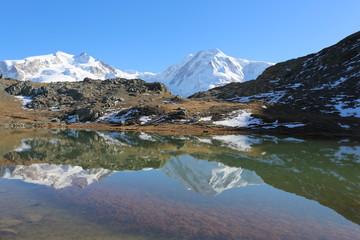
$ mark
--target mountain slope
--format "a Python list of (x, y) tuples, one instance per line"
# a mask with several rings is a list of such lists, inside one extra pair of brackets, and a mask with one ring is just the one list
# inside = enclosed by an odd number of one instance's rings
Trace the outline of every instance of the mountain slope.
[[(339, 125), (338, 127), (349, 130), (353, 127), (359, 128), (358, 119), (360, 114), (360, 31), (349, 36), (338, 43), (322, 50), (317, 53), (279, 63), (266, 69), (256, 80), (243, 83), (234, 83), (221, 87), (212, 89), (208, 91), (195, 94), (190, 98), (219, 99), (235, 102), (248, 103), (262, 101), (270, 105), (265, 107), (263, 112), (273, 119), (279, 119), (281, 115), (290, 118), (290, 112), (296, 112), (299, 121), (312, 122), (321, 125), (320, 120), (333, 118), (331, 121)], [(312, 119), (307, 119), (306, 114), (312, 114)], [(339, 121), (347, 121), (346, 125)]]
[(227, 56), (218, 49), (210, 49), (199, 52), (194, 55), (189, 55), (180, 63), (167, 68), (164, 72), (156, 74), (147, 72), (143, 73), (135, 71), (122, 71), (117, 69), (112, 66), (83, 53), (77, 56), (58, 51), (53, 54), (39, 56), (29, 57), (22, 60), (10, 60), (0, 61), (0, 73), (3, 73), (5, 77), (21, 80), (27, 80), (37, 82), (80, 81), (87, 77), (94, 79), (124, 78), (129, 79), (140, 78), (151, 82), (158, 81), (166, 84), (175, 94), (187, 96), (199, 91), (203, 91), (216, 86), (220, 86), (232, 82), (241, 82), (254, 79), (266, 68), (272, 64), (261, 62), (255, 62), (243, 59), (239, 59)]
[(243, 82), (254, 79), (258, 76), (268, 67), (272, 65), (271, 63), (251, 61), (245, 59), (235, 58), (228, 56), (218, 49), (206, 49), (208, 50), (201, 51), (194, 55), (190, 54), (180, 63), (169, 67), (163, 72), (153, 76), (148, 79), (159, 81), (168, 86), (173, 93), (183, 96), (188, 96), (196, 92), (203, 91), (217, 86), (221, 86), (233, 82)]

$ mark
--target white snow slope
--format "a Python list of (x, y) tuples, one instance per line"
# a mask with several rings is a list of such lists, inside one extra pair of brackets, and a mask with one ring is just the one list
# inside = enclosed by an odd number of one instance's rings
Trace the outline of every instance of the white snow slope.
[(244, 59), (236, 58), (228, 56), (218, 49), (206, 49), (208, 50), (201, 51), (194, 55), (190, 54), (180, 63), (169, 67), (165, 71), (154, 76), (151, 78), (165, 84), (173, 93), (186, 97), (197, 92), (207, 90), (211, 88), (221, 86), (233, 82), (243, 82), (257, 78), (265, 69), (274, 64), (270, 63), (251, 61)]
[(111, 66), (84, 53), (77, 56), (58, 51), (53, 54), (39, 56), (29, 57), (22, 60), (8, 60), (0, 61), (0, 72), (6, 77), (37, 82), (77, 81), (81, 81), (86, 77), (97, 79), (122, 78), (132, 79), (137, 78), (143, 79), (151, 82), (158, 81), (163, 83), (175, 94), (186, 97), (200, 91), (204, 91), (217, 86), (221, 86), (231, 82), (242, 82), (254, 79), (264, 71), (268, 67), (273, 63), (251, 61), (244, 59), (234, 58), (226, 55), (218, 49), (207, 49), (194, 55), (190, 54), (180, 63), (169, 67), (164, 71), (158, 74), (147, 72), (143, 73), (135, 71), (122, 71)]
[[(100, 60), (96, 60), (84, 52), (77, 56), (59, 51), (53, 54), (39, 56), (29, 57), (22, 60), (10, 60), (0, 61), (0, 73), (3, 73), (5, 77), (8, 77), (20, 80), (27, 80), (37, 82), (47, 82), (70, 81), (81, 81), (86, 77), (95, 79), (124, 78), (132, 79), (143, 76), (142, 74), (137, 72), (131, 72), (121, 71), (107, 64)], [(149, 72), (148, 77), (153, 75)]]

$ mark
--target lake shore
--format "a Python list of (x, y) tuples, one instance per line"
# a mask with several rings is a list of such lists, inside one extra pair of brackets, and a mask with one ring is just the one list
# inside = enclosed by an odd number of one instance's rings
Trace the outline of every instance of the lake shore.
[(320, 139), (329, 138), (343, 138), (360, 139), (358, 134), (350, 132), (346, 133), (333, 131), (321, 131), (314, 129), (307, 128), (297, 129), (292, 128), (270, 129), (255, 129), (219, 126), (201, 124), (203, 125), (196, 124), (192, 125), (186, 124), (176, 124), (162, 123), (154, 125), (140, 125), (120, 126), (115, 124), (93, 123), (67, 124), (24, 124), (20, 122), (19, 123), (3, 124), (0, 123), (0, 128), (10, 128), (19, 129), (23, 128), (32, 129), (42, 128), (55, 129), (94, 130), (129, 131), (153, 133), (160, 133), (164, 135), (186, 135), (227, 134), (238, 134), (242, 135), (249, 134), (256, 134), (307, 138), (316, 138)]

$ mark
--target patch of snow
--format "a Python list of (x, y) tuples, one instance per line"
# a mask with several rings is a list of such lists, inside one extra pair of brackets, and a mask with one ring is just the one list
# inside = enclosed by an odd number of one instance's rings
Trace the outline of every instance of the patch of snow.
[(223, 100), (235, 102), (246, 103), (255, 100), (261, 100), (266, 101), (270, 103), (278, 103), (281, 98), (285, 96), (286, 92), (287, 91), (273, 91), (275, 92), (262, 93), (255, 95), (243, 97), (236, 97), (229, 99), (223, 99)]
[(347, 78), (341, 77), (340, 79), (335, 82), (331, 84), (330, 85), (331, 88), (335, 87), (344, 82), (349, 79)]
[(300, 123), (293, 123), (289, 124), (286, 124), (282, 125), (288, 128), (294, 128), (299, 127), (306, 126), (306, 124)]
[(250, 112), (247, 110), (237, 110), (230, 113), (230, 117), (225, 119), (221, 121), (214, 121), (213, 124), (218, 125), (228, 126), (233, 127), (247, 127), (251, 125), (261, 124), (263, 122), (259, 119), (251, 117), (251, 112)]
[(132, 109), (121, 115), (118, 115), (119, 112), (125, 110), (123, 109), (120, 110), (108, 113), (98, 119), (98, 121), (106, 121), (112, 123), (117, 123), (128, 120), (133, 118), (129, 116), (140, 111), (138, 109), (134, 110)]
[(314, 91), (319, 90), (323, 90), (324, 89), (326, 85), (323, 85), (320, 87), (311, 88), (310, 90), (316, 90)]
[(207, 117), (203, 117), (198, 120), (200, 121), (211, 121), (212, 117), (213, 116), (209, 116)]
[(165, 116), (162, 116), (152, 121), (157, 122), (161, 122), (166, 120), (167, 118), (168, 120), (168, 115), (163, 115)]
[(356, 107), (352, 108), (347, 107), (345, 103), (341, 101), (334, 105), (334, 108), (338, 110), (336, 111), (339, 111), (339, 115), (342, 117), (355, 117), (360, 118), (360, 99), (357, 99), (355, 102), (355, 106)]
[(19, 95), (18, 96), (14, 96), (21, 101), (23, 105), (22, 106), (23, 109), (30, 109), (26, 106), (34, 100), (30, 97)]
[(139, 118), (140, 121), (142, 125), (147, 123), (153, 119), (149, 116), (143, 116)]
[(350, 128), (350, 126), (345, 124), (342, 124), (338, 123), (339, 126), (343, 128)]
[(54, 107), (52, 107), (51, 110), (54, 111), (59, 111), (60, 109), (60, 107), (58, 106)]
[(303, 85), (302, 83), (296, 83), (294, 84), (286, 87), (289, 88), (297, 88)]

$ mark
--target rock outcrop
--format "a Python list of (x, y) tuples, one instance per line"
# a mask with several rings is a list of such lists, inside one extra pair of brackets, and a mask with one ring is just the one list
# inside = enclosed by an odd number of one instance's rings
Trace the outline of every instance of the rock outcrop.
[(65, 114), (64, 120), (69, 116), (77, 116), (76, 119), (81, 122), (94, 121), (103, 115), (106, 110), (118, 107), (129, 102), (136, 102), (140, 100), (155, 98), (165, 95), (171, 97), (172, 95), (165, 85), (157, 82), (151, 83), (146, 82), (140, 79), (110, 79), (102, 81), (86, 78), (81, 82), (73, 82), (69, 83), (59, 82), (41, 85), (27, 81), (20, 81), (5, 89), (9, 94), (13, 95), (30, 97), (31, 101), (25, 107), (37, 110), (49, 109), (55, 111), (63, 111)]

